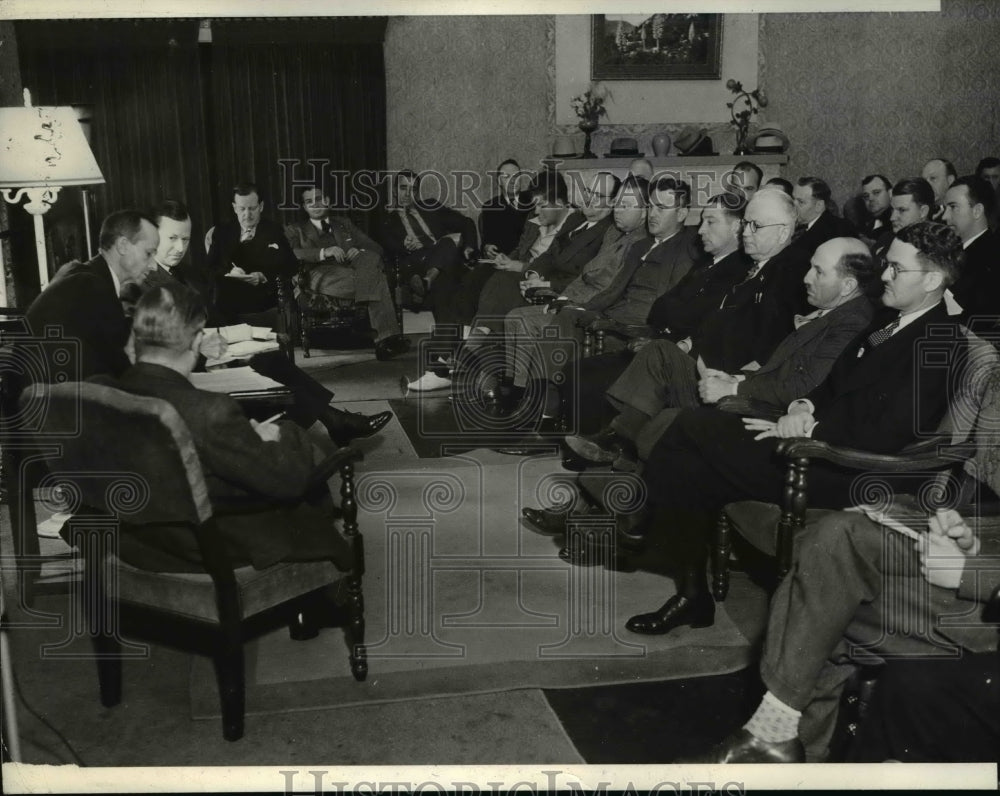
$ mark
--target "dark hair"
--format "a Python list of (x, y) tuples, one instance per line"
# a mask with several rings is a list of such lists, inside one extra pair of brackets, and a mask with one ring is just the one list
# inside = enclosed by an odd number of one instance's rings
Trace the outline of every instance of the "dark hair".
[(957, 170), (951, 161), (945, 158), (937, 157), (928, 160), (927, 164), (936, 161), (940, 161), (945, 167), (946, 175), (954, 177), (957, 177)]
[(141, 356), (148, 348), (165, 349), (180, 354), (189, 347), (194, 337), (205, 325), (207, 314), (204, 301), (198, 292), (180, 282), (170, 282), (153, 288), (142, 294), (135, 306), (132, 325), (137, 355)]
[(190, 214), (187, 207), (181, 201), (170, 199), (166, 199), (159, 204), (150, 214), (158, 227), (162, 218), (168, 218), (180, 222), (190, 220)]
[(812, 198), (827, 202), (831, 197), (831, 190), (828, 184), (823, 180), (816, 177), (807, 176), (801, 177), (796, 181), (799, 187), (810, 187)]
[(681, 207), (689, 207), (691, 200), (691, 190), (690, 186), (687, 182), (670, 177), (660, 177), (650, 184), (650, 197), (655, 192), (666, 191), (675, 195)]
[(982, 177), (982, 173), (987, 169), (1000, 167), (1000, 158), (989, 156), (982, 159), (978, 164), (975, 171), (975, 176)]
[(612, 182), (611, 188), (610, 197), (614, 197), (618, 194), (623, 181), (611, 172), (607, 171), (600, 171), (595, 174), (593, 179), (592, 184), (602, 177), (610, 177)]
[(888, 178), (881, 174), (872, 174), (864, 177), (861, 182), (862, 187), (875, 180), (881, 180), (886, 190), (891, 192), (892, 184), (888, 179)]
[(949, 188), (950, 189), (961, 186), (966, 187), (970, 206), (981, 203), (987, 216), (992, 213), (995, 202), (995, 195), (991, 185), (983, 177), (968, 175), (955, 180)]
[(616, 201), (625, 195), (631, 194), (639, 198), (641, 206), (648, 207), (650, 184), (646, 178), (632, 174), (629, 174), (620, 184), (615, 193)]
[(772, 177), (766, 181), (765, 186), (775, 186), (780, 190), (791, 196), (793, 192), (793, 184), (788, 180), (781, 177)]
[(842, 277), (853, 276), (856, 280), (860, 291), (871, 300), (880, 296), (884, 289), (881, 277), (884, 270), (884, 265), (879, 258), (875, 258), (870, 252), (863, 252), (858, 251), (844, 253), (834, 267)]
[(420, 178), (419, 174), (410, 169), (405, 169), (398, 171), (393, 182), (394, 192), (398, 187), (398, 182), (400, 178), (405, 177), (411, 180), (414, 195), (419, 193)]
[(156, 221), (146, 213), (136, 209), (124, 209), (111, 214), (104, 219), (101, 226), (99, 238), (99, 246), (101, 250), (110, 250), (115, 244), (119, 237), (125, 237), (129, 242), (134, 244), (141, 234), (142, 223), (144, 220), (156, 228)]
[(750, 171), (756, 174), (757, 178), (757, 185), (760, 186), (763, 181), (763, 170), (753, 162), (743, 160), (739, 162), (733, 167), (732, 171)]
[(564, 204), (568, 203), (568, 191), (565, 179), (562, 174), (557, 171), (549, 169), (544, 169), (533, 179), (528, 190), (533, 199), (543, 201), (550, 205), (559, 202)]
[(731, 191), (724, 191), (710, 197), (704, 205), (704, 209), (713, 208), (722, 210), (728, 216), (732, 219), (741, 219), (747, 204), (747, 201), (744, 194)]
[(934, 192), (928, 181), (921, 177), (917, 178), (909, 178), (898, 181), (892, 188), (892, 195), (895, 197), (909, 195), (919, 204), (933, 208), (935, 205)]
[(262, 195), (256, 183), (249, 181), (241, 181), (234, 185), (232, 191), (233, 196), (248, 196), (251, 194), (255, 194), (259, 201), (263, 201)]
[(915, 223), (900, 230), (895, 236), (896, 240), (915, 246), (922, 261), (944, 274), (944, 287), (954, 284), (960, 275), (960, 267), (963, 251), (962, 243), (956, 232), (946, 224), (930, 221)]
[(512, 158), (508, 158), (500, 163), (497, 169), (497, 173), (506, 165), (512, 165), (520, 171), (520, 165), (516, 160)]

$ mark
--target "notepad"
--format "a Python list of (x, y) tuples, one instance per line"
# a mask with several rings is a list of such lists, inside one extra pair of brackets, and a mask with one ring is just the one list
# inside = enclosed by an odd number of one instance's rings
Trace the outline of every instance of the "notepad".
[(190, 380), (197, 388), (213, 392), (228, 393), (258, 390), (266, 390), (284, 387), (280, 383), (258, 373), (249, 367), (236, 367), (222, 369), (205, 373), (191, 373)]
[(848, 511), (853, 511), (865, 514), (870, 519), (874, 522), (896, 532), (900, 533), (914, 540), (918, 540), (922, 538), (922, 534), (898, 520), (889, 516), (882, 511), (874, 507), (861, 505), (849, 508)]

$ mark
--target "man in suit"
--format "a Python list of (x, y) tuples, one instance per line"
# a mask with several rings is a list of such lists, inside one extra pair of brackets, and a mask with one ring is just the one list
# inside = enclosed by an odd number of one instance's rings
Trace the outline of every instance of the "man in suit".
[[(588, 302), (606, 290), (621, 270), (631, 249), (638, 244), (642, 244), (649, 235), (646, 224), (649, 195), (649, 184), (644, 178), (631, 176), (623, 182), (614, 202), (613, 225), (607, 231), (600, 249), (593, 259), (584, 266), (580, 275), (559, 294), (551, 290), (551, 299), (548, 303), (515, 308), (505, 317), (504, 326), (507, 375), (511, 387), (523, 390), (527, 385), (530, 371), (538, 378), (544, 378), (532, 356), (539, 349), (524, 338), (539, 339), (545, 337), (544, 329), (557, 325), (559, 321), (559, 313), (572, 308), (587, 308)], [(576, 338), (576, 325), (569, 331)], [(567, 351), (566, 355), (571, 356), (573, 351)]]
[(730, 192), (742, 198), (742, 204), (746, 204), (761, 187), (763, 180), (763, 171), (757, 165), (750, 161), (741, 161), (735, 165), (731, 171), (723, 179), (723, 189)]
[(160, 242), (155, 257), (155, 267), (147, 273), (142, 286), (143, 290), (177, 281), (196, 290), (202, 297), (208, 309), (210, 325), (216, 321), (214, 309), (214, 293), (212, 281), (208, 273), (194, 265), (187, 256), (192, 238), (192, 221), (188, 208), (181, 201), (166, 199), (150, 213), (158, 228)]
[(208, 256), (209, 269), (216, 281), (216, 307), (224, 323), (229, 324), (240, 322), (241, 317), (273, 312), (277, 307), (277, 279), (293, 276), (297, 269), (297, 261), (279, 224), (261, 217), (265, 205), (256, 184), (246, 182), (234, 186), (232, 207), (238, 221), (217, 224), (212, 233)]
[(891, 200), (892, 185), (886, 177), (880, 174), (872, 174), (863, 178), (861, 185), (861, 195), (866, 213), (866, 217), (860, 231), (860, 237), (871, 245), (880, 236), (891, 229), (891, 217), (892, 213)]
[(922, 170), (922, 176), (930, 185), (934, 194), (935, 209), (932, 215), (932, 220), (941, 221), (943, 217), (943, 202), (948, 189), (957, 178), (958, 174), (952, 162), (943, 158), (933, 158), (925, 163)]
[(401, 274), (410, 281), (415, 297), (428, 304), (437, 317), (438, 308), (447, 304), (462, 275), (465, 263), (477, 246), (477, 232), (474, 220), (438, 202), (420, 197), (420, 176), (411, 170), (402, 170), (396, 176), (394, 187), (394, 205), (388, 209), (382, 239), (388, 253), (396, 258)]
[[(341, 570), (350, 567), (349, 544), (333, 530), (334, 510), (326, 483), (311, 488), (309, 478), (320, 457), (305, 431), (289, 421), (259, 423), (245, 418), (238, 404), (226, 395), (197, 390), (189, 379), (198, 357), (206, 319), (204, 305), (196, 292), (176, 282), (152, 288), (137, 302), (133, 325), (137, 362), (116, 379), (101, 376), (95, 379), (132, 393), (160, 398), (171, 404), (188, 426), (199, 458), (220, 534), (235, 562), (263, 569), (278, 562), (332, 559)], [(186, 528), (144, 530), (124, 528), (119, 552), (124, 560), (136, 566), (169, 571), (196, 571), (201, 556), (193, 532)]]
[(497, 184), (497, 194), (483, 205), (479, 218), (480, 231), (483, 253), (486, 258), (495, 258), (498, 253), (509, 255), (516, 247), (520, 239), (527, 221), (531, 214), (531, 208), (521, 190), (524, 173), (515, 159), (507, 159), (499, 165), (496, 172)]
[(527, 304), (522, 291), (535, 287), (547, 287), (559, 293), (579, 276), (584, 266), (596, 256), (613, 221), (611, 214), (614, 198), (620, 186), (620, 180), (608, 172), (597, 173), (589, 189), (584, 190), (579, 211), (569, 215), (561, 226), (551, 245), (543, 252), (528, 262), (497, 256), (496, 271), (484, 285), (478, 299), (477, 311), (472, 327), (488, 333), (502, 333), (504, 316), (513, 309)]
[[(940, 511), (927, 519), (927, 530), (913, 522), (919, 532), (916, 542), (855, 512), (835, 512), (798, 531), (792, 568), (773, 595), (760, 668), (767, 692), (748, 724), (707, 753), (685, 762), (713, 763), (786, 762), (819, 762), (825, 759), (843, 684), (857, 665), (892, 658), (938, 660), (937, 667), (955, 663), (958, 655), (975, 658), (989, 652), (993, 659), (978, 687), (979, 697), (997, 699), (995, 680), (991, 689), (989, 671), (996, 677), (997, 628), (981, 619), (976, 603), (985, 604), (1000, 585), (1000, 538), (995, 529), (976, 532), (977, 518), (963, 519), (954, 510)], [(979, 753), (958, 759), (995, 762), (997, 746), (981, 736), (999, 732), (995, 714), (981, 725), (949, 716), (947, 710), (933, 714), (934, 725), (948, 724), (954, 732), (975, 737)], [(919, 749), (928, 755), (918, 762), (943, 762), (942, 749)], [(924, 691), (911, 692), (916, 703), (929, 697)]]
[[(663, 433), (676, 412), (663, 412), (716, 404), (722, 399), (738, 398), (758, 411), (783, 411), (792, 400), (807, 393), (823, 381), (846, 346), (870, 323), (873, 312), (872, 302), (881, 292), (881, 272), (863, 242), (850, 238), (835, 238), (821, 245), (813, 256), (805, 280), (808, 298), (815, 311), (806, 316), (796, 316), (795, 327), (764, 363), (748, 363), (736, 374), (701, 366), (696, 374), (692, 367), (679, 366), (667, 352), (656, 349), (670, 347), (667, 341), (654, 341), (642, 351), (608, 393), (608, 401), (621, 409), (604, 434), (593, 438), (567, 437), (567, 444), (580, 458), (600, 464), (613, 463), (621, 470), (625, 451), (635, 446), (647, 451)], [(734, 335), (744, 333), (733, 327), (728, 333)]]
[(989, 316), (995, 324), (1000, 311), (1000, 240), (989, 228), (989, 219), (993, 210), (994, 194), (986, 180), (969, 175), (954, 181), (945, 196), (943, 220), (961, 237), (964, 251), (964, 260), (961, 277), (951, 288), (954, 298), (962, 308), (966, 317)]
[[(949, 369), (917, 367), (938, 354), (926, 353), (936, 337), (927, 330), (947, 327), (949, 338), (938, 345), (950, 351), (963, 339), (948, 316), (942, 300), (945, 289), (957, 278), (962, 244), (950, 228), (929, 221), (902, 229), (890, 248), (883, 274), (885, 311), (842, 352), (826, 380), (806, 396), (790, 403), (787, 413), (776, 421), (722, 414), (709, 408), (683, 411), (648, 457), (643, 475), (653, 513), (649, 527), (665, 533), (677, 570), (677, 592), (659, 610), (631, 617), (626, 627), (636, 633), (660, 634), (682, 625), (710, 626), (714, 619), (714, 605), (705, 579), (708, 544), (719, 510), (728, 502), (751, 499), (779, 502), (785, 475), (783, 464), (773, 456), (779, 438), (808, 436), (828, 443), (879, 453), (896, 453), (922, 433), (932, 433), (947, 407)], [(850, 494), (855, 474), (818, 461), (809, 470), (809, 505), (821, 508), (841, 508), (854, 502)]]
[(856, 233), (851, 223), (832, 214), (828, 208), (828, 203), (831, 198), (831, 190), (826, 182), (816, 177), (801, 177), (793, 188), (793, 198), (796, 208), (798, 228), (793, 243), (811, 257), (819, 245), (835, 237), (853, 237)]
[(890, 220), (890, 229), (880, 234), (872, 245), (873, 254), (878, 258), (883, 258), (894, 238), (895, 234), (905, 227), (918, 222), (930, 220), (934, 210), (933, 190), (928, 182), (922, 178), (909, 178), (898, 181), (892, 188)]
[(308, 267), (308, 284), (310, 289), (325, 295), (350, 299), (366, 306), (371, 326), (375, 333), (375, 355), (381, 362), (409, 350), (409, 341), (402, 336), (385, 275), (381, 246), (365, 234), (348, 219), (331, 214), (328, 198), (318, 186), (304, 188), (300, 195), (306, 218), (285, 226), (285, 235), (295, 256)]
[[(134, 300), (145, 277), (154, 267), (159, 237), (154, 219), (137, 210), (122, 210), (108, 216), (102, 223), (99, 239), (99, 254), (87, 263), (72, 263), (62, 270), (28, 308), (26, 317), (33, 334), (42, 338), (48, 326), (61, 329), (62, 337), (78, 341), (79, 362), (75, 369), (81, 379), (97, 374), (121, 375), (130, 363), (125, 351), (130, 332), (130, 323), (121, 304), (131, 290)], [(51, 374), (56, 374), (55, 363), (51, 363)]]

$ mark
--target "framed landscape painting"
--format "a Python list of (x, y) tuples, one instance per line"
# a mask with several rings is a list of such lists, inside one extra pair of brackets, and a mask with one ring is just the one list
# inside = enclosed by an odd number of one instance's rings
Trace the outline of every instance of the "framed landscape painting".
[(722, 14), (655, 13), (643, 15), (592, 15), (592, 52), (591, 79), (716, 79), (720, 77), (722, 24)]

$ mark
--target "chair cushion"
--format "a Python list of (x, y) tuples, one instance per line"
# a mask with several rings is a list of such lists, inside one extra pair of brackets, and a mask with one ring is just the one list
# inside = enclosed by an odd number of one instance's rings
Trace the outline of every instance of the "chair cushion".
[[(781, 514), (781, 508), (775, 504), (757, 501), (741, 501), (727, 504), (724, 510), (734, 530), (758, 549), (768, 555), (776, 555), (777, 532)], [(806, 510), (806, 523), (808, 524), (833, 511), (829, 509), (815, 509), (811, 508)]]
[[(167, 613), (214, 623), (219, 621), (213, 582), (208, 574), (193, 573), (152, 572), (134, 567), (114, 557), (107, 561), (117, 567), (118, 599), (123, 602), (155, 608)], [(248, 566), (234, 570), (242, 608), (242, 617), (246, 618), (337, 581), (342, 575), (330, 561), (283, 563), (261, 570)]]

